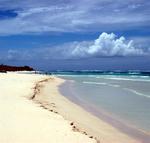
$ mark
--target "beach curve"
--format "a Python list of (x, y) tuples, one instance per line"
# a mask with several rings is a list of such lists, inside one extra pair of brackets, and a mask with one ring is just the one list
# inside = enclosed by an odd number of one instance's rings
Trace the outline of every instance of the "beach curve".
[(66, 81), (62, 79), (57, 77), (53, 77), (53, 79), (46, 82), (44, 84), (43, 88), (41, 88), (41, 92), (35, 97), (34, 101), (37, 103), (38, 103), (44, 108), (52, 112), (55, 112), (61, 115), (66, 119), (70, 121), (71, 124), (75, 126), (75, 131), (78, 131), (89, 136), (90, 137), (95, 138), (98, 142), (107, 143), (122, 143), (126, 142), (131, 143), (141, 143), (141, 141), (135, 139), (121, 132), (120, 131), (109, 124), (101, 120), (90, 113), (86, 111), (82, 108), (69, 100), (63, 96), (61, 94), (59, 91), (59, 86), (65, 82)]

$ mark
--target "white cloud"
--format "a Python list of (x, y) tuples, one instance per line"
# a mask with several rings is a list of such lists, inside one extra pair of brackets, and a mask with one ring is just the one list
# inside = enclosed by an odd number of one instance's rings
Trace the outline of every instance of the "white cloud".
[(126, 40), (125, 37), (122, 36), (117, 38), (118, 37), (114, 34), (113, 33), (109, 34), (104, 32), (105, 33), (100, 34), (100, 35), (96, 40), (92, 41), (73, 42), (69, 43), (65, 43), (65, 44), (47, 48), (42, 48), (38, 49), (15, 51), (17, 50), (9, 50), (8, 52), (8, 56), (6, 56), (10, 59), (34, 60), (39, 59), (43, 60), (60, 59), (77, 59), (86, 58), (103, 57), (122, 56), (145, 56), (150, 54), (150, 48), (145, 49), (139, 46), (135, 46), (132, 40)]
[(117, 38), (115, 34), (111, 33), (112, 34), (102, 33), (99, 37), (99, 38), (94, 41), (94, 43), (87, 46), (86, 47), (81, 44), (77, 44), (76, 46), (71, 53), (71, 55), (77, 57), (75, 56), (84, 57), (89, 57), (110, 56), (128, 56), (139, 55), (143, 55), (145, 54), (143, 50), (134, 47), (133, 42), (132, 40), (128, 41), (123, 37)]
[(149, 9), (150, 3), (146, 0), (141, 0), (132, 2), (129, 0), (124, 1), (118, 0), (114, 3), (114, 1), (110, 0), (104, 1), (106, 0), (100, 0), (102, 1), (96, 0), (95, 1), (89, 0), (75, 0), (77, 1), (70, 0), (66, 1), (66, 0), (57, 1), (49, 0), (32, 0), (24, 1), (12, 2), (12, 0), (5, 1), (0, 1), (0, 9), (15, 9), (18, 14), (17, 18), (13, 18), (5, 20), (0, 20), (0, 34), (7, 34), (5, 35), (14, 34), (31, 33), (54, 32), (78, 32), (78, 31), (82, 32), (97, 31), (98, 29), (102, 29), (106, 31), (112, 31), (120, 29), (120, 24), (122, 29), (127, 29), (149, 25), (150, 18), (149, 15), (150, 10)]

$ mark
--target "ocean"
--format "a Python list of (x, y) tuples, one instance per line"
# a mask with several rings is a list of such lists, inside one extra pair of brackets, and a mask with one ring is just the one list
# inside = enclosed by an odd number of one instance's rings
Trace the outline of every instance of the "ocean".
[(74, 102), (80, 105), (87, 110), (101, 119), (107, 121), (114, 126), (125, 132), (129, 134), (133, 134), (133, 136), (138, 136), (138, 133), (144, 134), (143, 138), (146, 137), (150, 137), (150, 76), (149, 72), (99, 72), (97, 71), (91, 72), (86, 71), (82, 72), (73, 72), (57, 72), (53, 73), (67, 81), (59, 88), (62, 94)]

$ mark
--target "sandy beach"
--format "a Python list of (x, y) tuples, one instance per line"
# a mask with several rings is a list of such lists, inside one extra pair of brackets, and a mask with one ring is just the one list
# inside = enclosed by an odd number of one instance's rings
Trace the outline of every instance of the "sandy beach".
[[(90, 137), (96, 138), (97, 141), (103, 143), (140, 143), (140, 141), (138, 141), (121, 132), (117, 129), (113, 127), (109, 124), (101, 120), (95, 116), (90, 113), (86, 111), (82, 108), (76, 104), (75, 104), (63, 96), (61, 94), (59, 91), (59, 85), (60, 85), (65, 82), (64, 80), (56, 77), (54, 77), (54, 78), (45, 82), (43, 88), (41, 88), (41, 92), (35, 97), (34, 101), (42, 105), (42, 107), (48, 110), (52, 110), (55, 112), (59, 112), (57, 113), (63, 116), (63, 117), (73, 123), (75, 127), (75, 131), (79, 131), (85, 134)], [(51, 104), (49, 107), (49, 103)]]
[(82, 142), (91, 143), (140, 143), (140, 142), (120, 132), (120, 131), (86, 111), (84, 109), (68, 100), (68, 99), (61, 95), (58, 88), (65, 80), (55, 77), (43, 75), (28, 74), (6, 73), (8, 74), (2, 73), (0, 75), (0, 110), (1, 114), (0, 119), (0, 143), (25, 143), (27, 142), (46, 143), (50, 142), (55, 143), (84, 143)]
[(3, 143), (50, 143), (48, 142), (57, 143), (84, 143), (82, 142), (91, 143), (95, 143), (96, 141), (83, 134), (79, 132), (75, 132), (73, 131), (69, 121), (66, 120), (60, 115), (41, 108), (39, 104), (35, 104), (32, 100), (28, 100), (34, 95), (35, 87), (37, 82), (42, 81), (49, 78), (48, 76), (38, 75), (23, 74), (9, 73), (5, 74), (1, 73), (0, 76), (0, 114), (1, 112), (0, 119), (0, 142)]

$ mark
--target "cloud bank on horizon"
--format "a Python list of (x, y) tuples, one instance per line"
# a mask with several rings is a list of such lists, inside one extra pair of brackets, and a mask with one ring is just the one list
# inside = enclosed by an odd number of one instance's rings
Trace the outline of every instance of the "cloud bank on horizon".
[(14, 50), (12, 49), (8, 51), (6, 58), (10, 60), (15, 59), (29, 60), (36, 59), (41, 59), (46, 60), (53, 59), (57, 60), (58, 59), (72, 59), (91, 58), (105, 57), (122, 56), (124, 57), (129, 56), (140, 56), (149, 55), (150, 53), (150, 49), (137, 48), (132, 40), (126, 40), (125, 37), (122, 36), (118, 38), (114, 33), (110, 33), (110, 34), (103, 32), (97, 39), (93, 41), (89, 41), (75, 42), (68, 43), (54, 47), (44, 48), (40, 49), (24, 50)]

